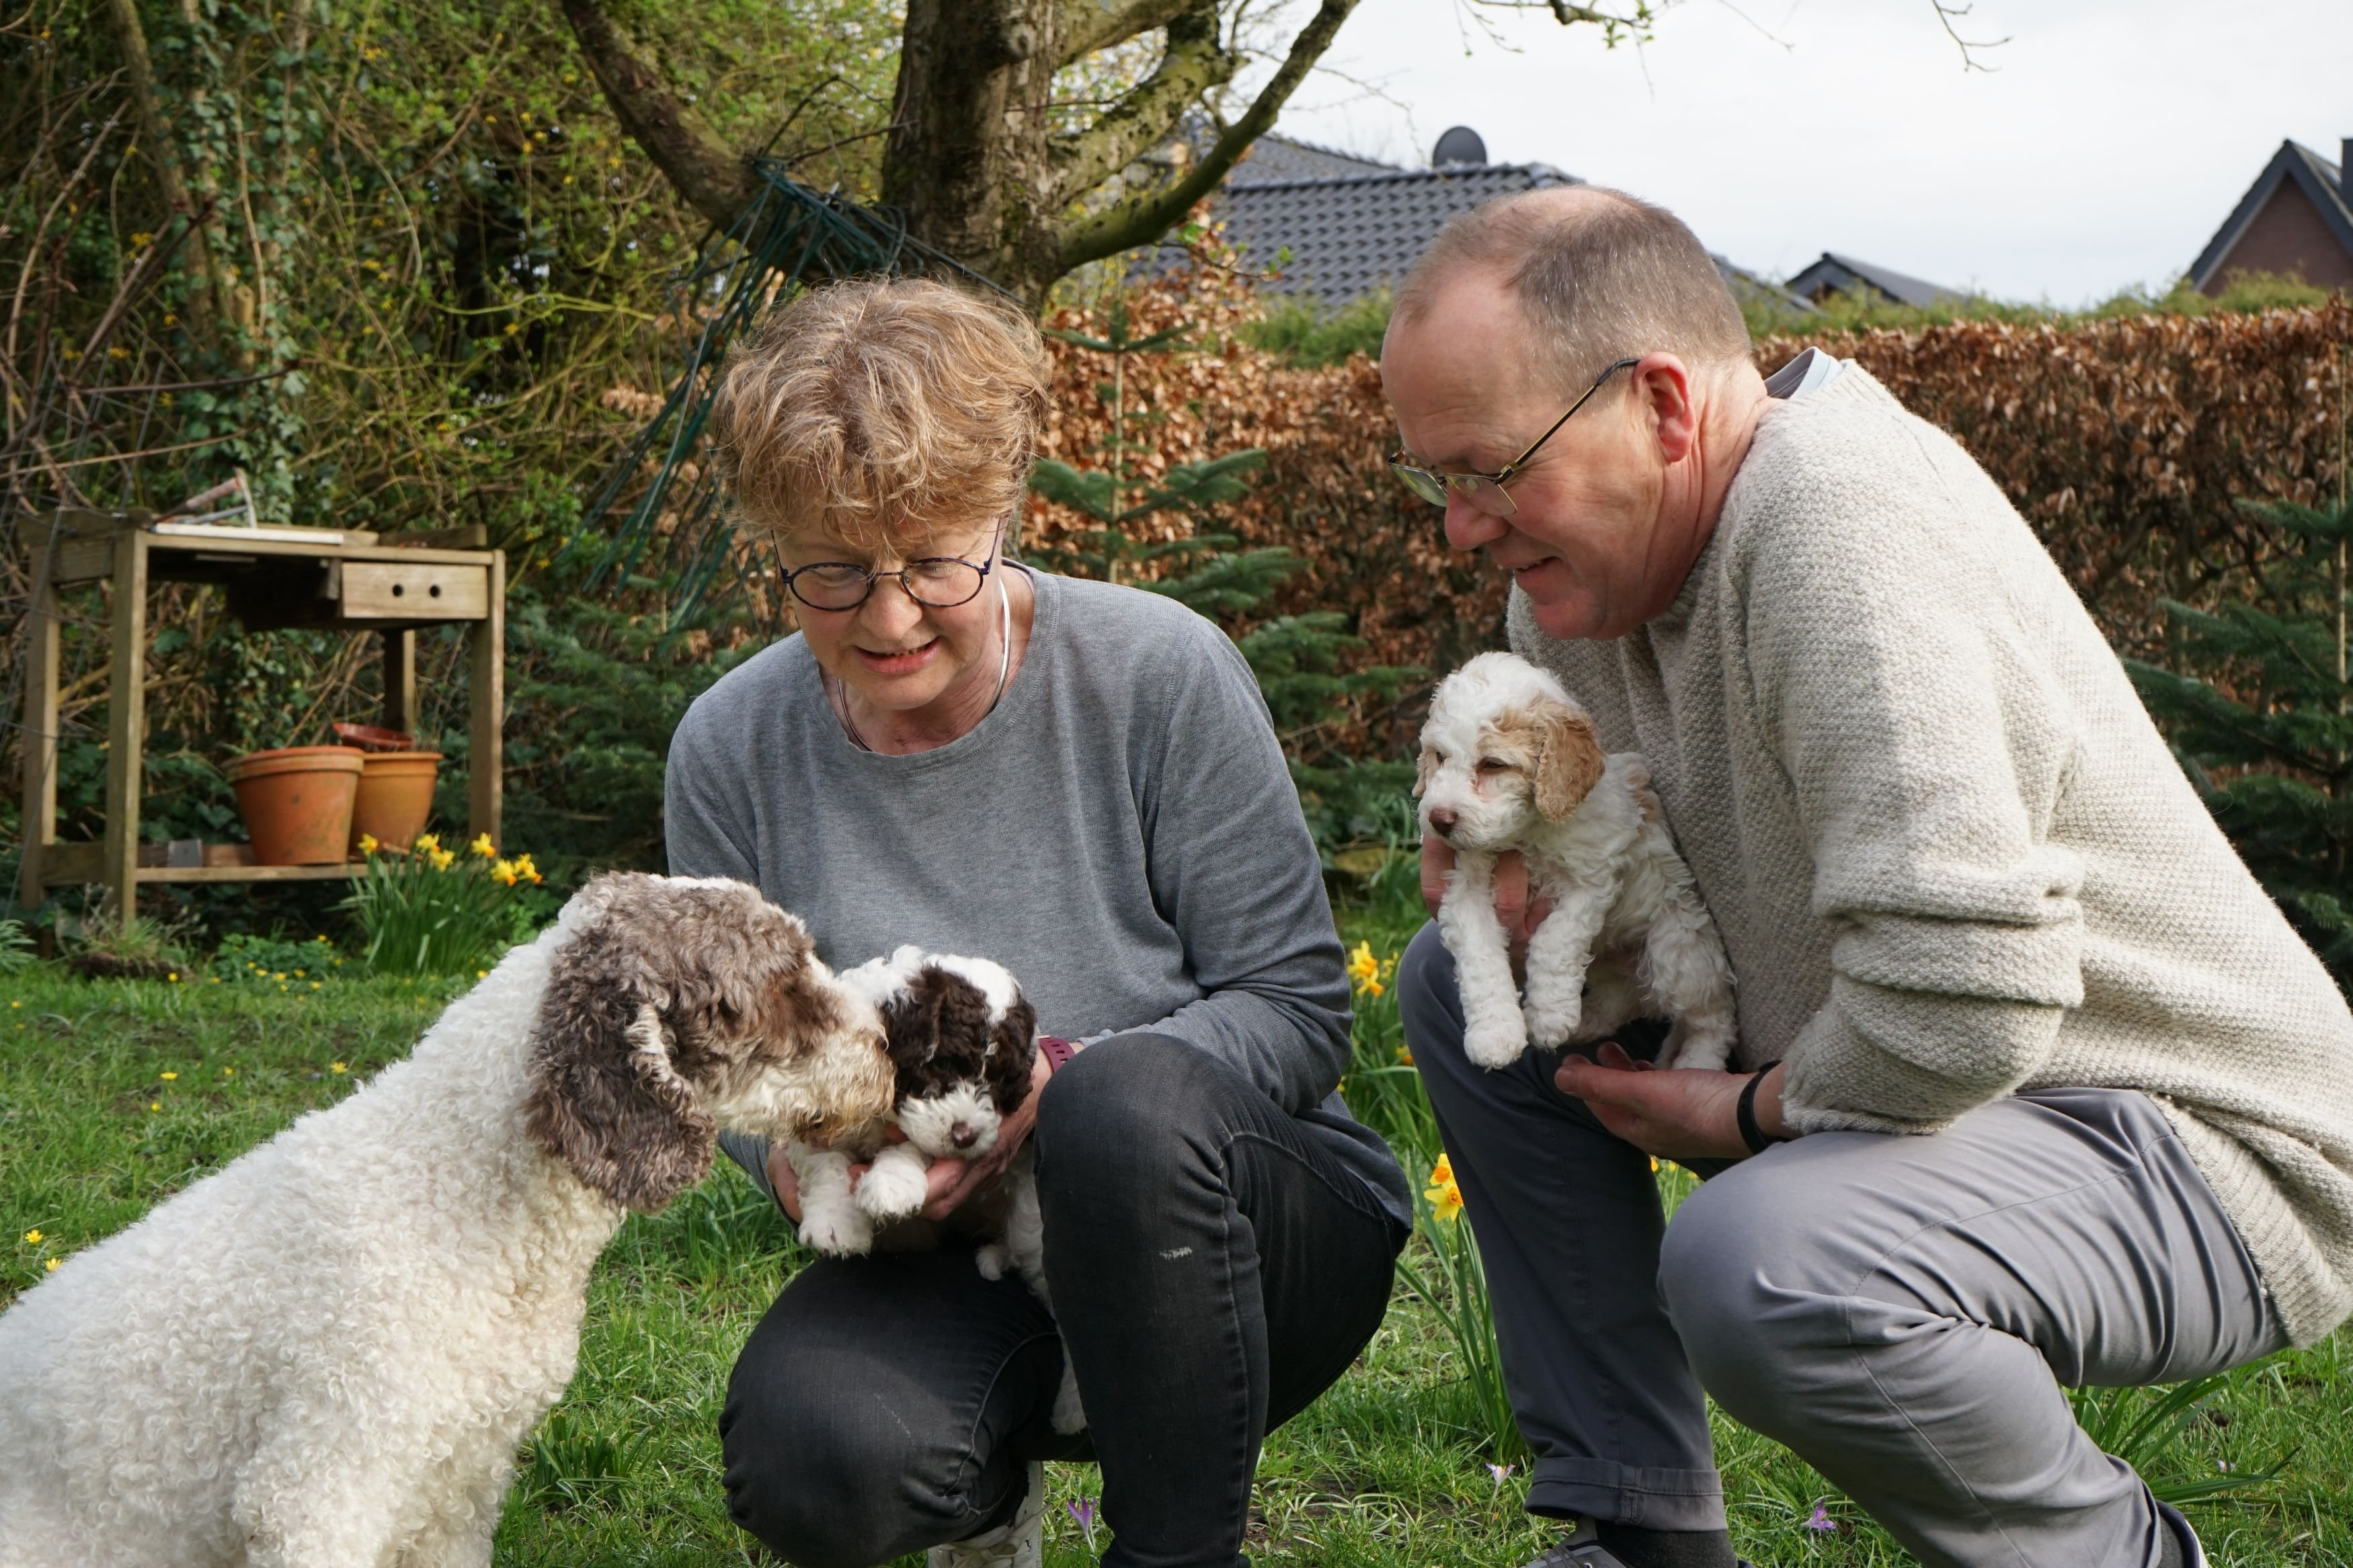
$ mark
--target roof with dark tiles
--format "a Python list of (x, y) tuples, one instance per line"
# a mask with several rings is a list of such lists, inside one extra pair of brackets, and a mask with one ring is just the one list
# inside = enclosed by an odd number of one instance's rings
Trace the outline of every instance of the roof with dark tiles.
[[(1265, 287), (1273, 293), (1313, 297), (1328, 308), (1400, 282), (1446, 221), (1498, 195), (1586, 183), (1547, 164), (1450, 164), (1435, 169), (1408, 170), (1278, 137), (1261, 137), (1216, 199), (1213, 213), (1254, 267), (1280, 268)], [(1812, 307), (1718, 256), (1713, 258), (1738, 299), (1767, 298), (1785, 308), (1810, 310)]]
[(1816, 261), (1789, 279), (1785, 286), (1788, 291), (1810, 300), (1818, 300), (1826, 293), (1852, 293), (1862, 287), (1900, 304), (1922, 308), (1966, 300), (1966, 293), (1847, 256), (1826, 252)]

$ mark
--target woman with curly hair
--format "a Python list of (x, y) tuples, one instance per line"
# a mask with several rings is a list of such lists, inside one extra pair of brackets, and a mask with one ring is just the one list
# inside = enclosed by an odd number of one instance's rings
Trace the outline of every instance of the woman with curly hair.
[[(933, 1163), (928, 1217), (945, 1218), (991, 1185), (1025, 1140), (1034, 1145), (1053, 1314), (1016, 1279), (984, 1279), (967, 1245), (820, 1260), (797, 1274), (754, 1331), (734, 1369), (721, 1425), (732, 1515), (783, 1558), (808, 1568), (858, 1568), (929, 1548), (933, 1568), (1040, 1563), (1044, 1459), (1096, 1458), (1116, 1565), (1236, 1565), (1261, 1440), (1343, 1373), (1380, 1322), (1410, 1206), (1396, 1161), (1335, 1095), (1348, 1049), (1348, 986), (1315, 852), (1251, 672), (1217, 626), (1158, 595), (1040, 573), (1006, 556), (1045, 408), (1046, 357), (1033, 324), (997, 305), (932, 282), (865, 281), (807, 292), (776, 313), (730, 363), (713, 424), (742, 519), (778, 554), (801, 629), (727, 675), (691, 707), (672, 744), (665, 818), (673, 872), (741, 878), (806, 919), (827, 962), (844, 968), (905, 943), (997, 959), (1018, 975), (1047, 1035), (1029, 1095), (987, 1156)], [(797, 1195), (783, 1152), (738, 1141), (728, 1151), (793, 1213)], [(1051, 1429), (1066, 1346), (1090, 1425), (1073, 1437)]]

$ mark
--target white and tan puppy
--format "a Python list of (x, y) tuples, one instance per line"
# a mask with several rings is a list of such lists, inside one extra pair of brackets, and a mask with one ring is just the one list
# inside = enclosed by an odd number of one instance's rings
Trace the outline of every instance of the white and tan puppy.
[[(1441, 935), (1455, 959), (1470, 1059), (1490, 1069), (1513, 1062), (1531, 1043), (1545, 1049), (1600, 1040), (1634, 1017), (1665, 1016), (1672, 1025), (1658, 1065), (1723, 1069), (1736, 1034), (1730, 967), (1718, 935), (1672, 841), (1639, 753), (1604, 754), (1589, 718), (1554, 678), (1511, 653), (1478, 655), (1440, 685), (1421, 735), (1418, 794), (1422, 831), (1452, 847), (1457, 861), (1438, 915)], [(1517, 849), (1527, 862), (1531, 895), (1550, 900), (1553, 909), (1528, 942), (1525, 1005), (1492, 899), (1495, 858)]]
[(536, 942), (516, 949), (436, 1022), (406, 1061), (164, 1203), (124, 1232), (73, 1258), (0, 1317), (0, 1568), (485, 1568), (516, 1449), (572, 1379), (591, 1267), (630, 1210), (655, 1211), (709, 1169), (718, 1127), (782, 1136), (865, 1123), (890, 1110), (895, 1087), (875, 1010), (825, 969), (800, 922), (742, 883), (617, 874), (595, 879)]

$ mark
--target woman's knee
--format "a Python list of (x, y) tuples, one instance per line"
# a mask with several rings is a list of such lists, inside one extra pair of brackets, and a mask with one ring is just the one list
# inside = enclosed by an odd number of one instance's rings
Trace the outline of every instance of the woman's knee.
[(1184, 1041), (1163, 1036), (1138, 1034), (1110, 1038), (1081, 1051), (1049, 1084), (1039, 1099), (1037, 1129), (1040, 1182), (1116, 1180), (1123, 1173), (1158, 1171), (1198, 1146), (1198, 1131), (1205, 1121), (1216, 1121), (1224, 1100), (1241, 1092), (1256, 1092), (1240, 1076)]
[[(954, 1476), (923, 1477), (923, 1450), (881, 1400), (835, 1397), (826, 1376), (773, 1345), (762, 1345), (757, 1331), (735, 1366), (720, 1421), (724, 1489), (731, 1518), (786, 1562), (802, 1568), (867, 1568), (902, 1554), (909, 1541), (933, 1532), (910, 1499), (953, 1497)], [(953, 1524), (951, 1507), (937, 1524)]]

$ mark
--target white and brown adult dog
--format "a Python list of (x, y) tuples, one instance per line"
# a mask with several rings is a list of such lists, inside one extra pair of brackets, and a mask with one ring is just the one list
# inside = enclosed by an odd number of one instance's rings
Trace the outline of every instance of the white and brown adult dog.
[[(1631, 1018), (1662, 1015), (1672, 1023), (1658, 1065), (1723, 1069), (1736, 1035), (1731, 968), (1715, 929), (1671, 838), (1640, 753), (1604, 754), (1590, 719), (1553, 677), (1511, 653), (1478, 655), (1440, 684), (1421, 735), (1418, 794), (1422, 829), (1452, 847), (1457, 860), (1437, 918), (1443, 939), (1455, 959), (1470, 1059), (1490, 1069), (1510, 1064), (1532, 1043), (1544, 1049), (1602, 1040)], [(1531, 893), (1554, 906), (1528, 943), (1525, 1005), (1492, 900), (1495, 858), (1518, 849), (1527, 864)]]
[(165, 1202), (124, 1232), (73, 1258), (0, 1317), (0, 1566), (14, 1568), (483, 1568), (516, 1450), (572, 1378), (591, 1266), (629, 1211), (655, 1212), (709, 1169), (718, 1127), (780, 1136), (865, 1123), (889, 1107), (894, 1087), (875, 1011), (818, 961), (802, 924), (742, 883), (617, 874), (595, 879), (536, 942), (515, 950), (437, 1021), (406, 1061)]

